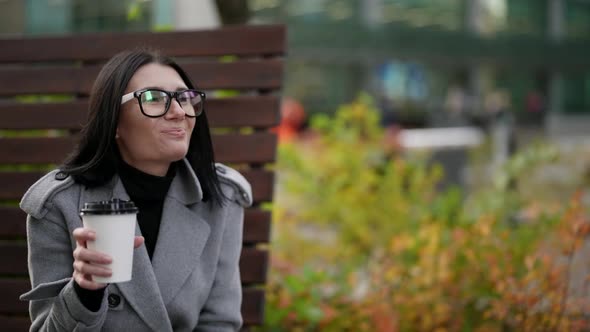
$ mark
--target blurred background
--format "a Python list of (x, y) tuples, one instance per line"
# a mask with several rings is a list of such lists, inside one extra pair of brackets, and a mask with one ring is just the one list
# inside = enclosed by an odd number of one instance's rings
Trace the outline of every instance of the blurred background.
[(0, 0), (0, 32), (3, 36), (74, 34), (78, 33), (207, 29), (234, 24), (285, 24), (288, 28), (288, 54), (285, 58), (282, 121), (276, 128), (280, 141), (273, 212), (273, 240), (264, 331), (582, 331), (590, 329), (590, 255), (588, 207), (590, 203), (590, 0), (363, 0)]
[[(307, 116), (301, 126), (306, 127), (311, 116), (318, 113), (334, 113), (339, 106), (355, 99), (360, 90), (371, 95), (380, 113), (382, 125), (409, 128), (473, 126), (490, 135), (491, 125), (500, 116), (508, 127), (502, 148), (495, 149), (496, 160), (502, 160), (517, 147), (540, 137), (561, 140), (587, 138), (590, 122), (590, 1), (584, 0), (305, 0), (296, 1), (276, 0), (119, 0), (92, 1), (71, 0), (0, 0), (0, 33), (22, 35), (68, 34), (107, 31), (157, 31), (212, 28), (229, 24), (256, 24), (279, 23), (288, 25), (289, 42), (283, 95), (294, 100)], [(449, 170), (448, 175), (453, 183), (464, 183), (466, 175), (456, 167), (461, 165), (461, 155), (449, 157), (439, 157)], [(478, 132), (458, 132), (459, 144), (466, 139), (465, 145), (479, 144)], [(423, 145), (437, 144), (424, 137)]]

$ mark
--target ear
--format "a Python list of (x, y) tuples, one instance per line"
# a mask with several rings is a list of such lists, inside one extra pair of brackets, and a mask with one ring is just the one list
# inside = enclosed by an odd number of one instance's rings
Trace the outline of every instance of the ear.
[(118, 139), (120, 137), (119, 134), (119, 127), (117, 126), (116, 130), (115, 139)]

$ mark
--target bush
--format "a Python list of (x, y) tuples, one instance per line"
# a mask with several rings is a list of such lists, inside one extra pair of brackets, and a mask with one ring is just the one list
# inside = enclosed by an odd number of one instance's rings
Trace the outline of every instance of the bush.
[(559, 331), (590, 327), (588, 317), (584, 316), (590, 309), (581, 297), (572, 295), (570, 284), (572, 261), (590, 228), (590, 222), (578, 196), (562, 204), (542, 205), (519, 196), (518, 181), (537, 165), (557, 158), (555, 150), (549, 147), (537, 146), (516, 156), (496, 178), (495, 185), (469, 196), (456, 187), (441, 192), (436, 186), (443, 173), (440, 167), (430, 165), (425, 158), (401, 154), (391, 150), (392, 142), (384, 142), (385, 134), (379, 125), (378, 113), (367, 96), (361, 96), (358, 100), (339, 109), (334, 118), (316, 116), (311, 123), (317, 137), (309, 142), (282, 145), (279, 149), (277, 200), (273, 210), (275, 220), (270, 279), (267, 292), (266, 323), (259, 331), (499, 331)]

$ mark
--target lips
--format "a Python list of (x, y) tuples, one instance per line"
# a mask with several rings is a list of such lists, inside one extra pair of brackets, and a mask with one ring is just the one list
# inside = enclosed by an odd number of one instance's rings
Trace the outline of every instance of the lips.
[(170, 128), (172, 129), (167, 129), (162, 131), (162, 133), (170, 136), (177, 137), (184, 137), (186, 134), (186, 130), (182, 128)]

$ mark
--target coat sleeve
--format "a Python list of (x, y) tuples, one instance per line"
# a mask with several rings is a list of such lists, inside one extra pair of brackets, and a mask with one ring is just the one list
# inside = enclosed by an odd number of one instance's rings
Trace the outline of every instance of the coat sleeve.
[(105, 291), (100, 309), (96, 312), (89, 311), (80, 301), (73, 286), (73, 250), (70, 236), (61, 213), (53, 209), (39, 219), (33, 217), (29, 215), (27, 219), (28, 265), (32, 290), (21, 296), (21, 300), (29, 300), (30, 314), (32, 322), (31, 331), (100, 331), (106, 317), (107, 309), (106, 293)]
[(201, 312), (197, 328), (194, 330), (203, 332), (238, 331), (242, 324), (241, 307), (242, 297), (242, 293), (239, 264), (242, 245), (244, 208), (234, 202), (231, 202), (226, 205), (227, 211), (226, 215), (221, 248), (214, 282), (208, 298)]

